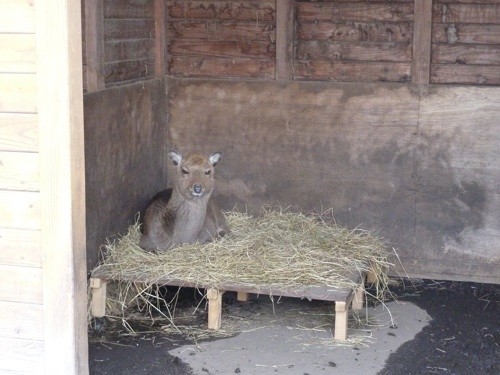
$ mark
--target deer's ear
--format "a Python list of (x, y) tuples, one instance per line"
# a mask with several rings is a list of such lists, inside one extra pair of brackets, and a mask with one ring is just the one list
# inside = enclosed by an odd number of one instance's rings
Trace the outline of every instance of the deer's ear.
[(173, 150), (168, 153), (168, 156), (172, 159), (173, 163), (175, 166), (179, 166), (181, 164), (183, 157), (179, 152)]
[(222, 155), (220, 152), (215, 152), (209, 156), (209, 161), (212, 165), (214, 167), (216, 166), (220, 159)]

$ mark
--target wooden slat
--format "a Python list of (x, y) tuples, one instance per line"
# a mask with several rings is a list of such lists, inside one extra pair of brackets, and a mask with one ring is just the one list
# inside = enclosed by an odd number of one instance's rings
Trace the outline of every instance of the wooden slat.
[(42, 282), (42, 269), (40, 268), (25, 267), (6, 265), (0, 264), (0, 272), (2, 284), (2, 288), (0, 288), (0, 301), (29, 303), (41, 305), (43, 303)]
[(154, 0), (155, 18), (155, 72), (156, 76), (160, 77), (164, 76), (167, 72), (167, 45), (166, 30), (167, 26), (166, 17), (166, 5), (165, 0)]
[(37, 110), (37, 97), (36, 76), (33, 74), (20, 74), (0, 73), (0, 112), (20, 112), (35, 113)]
[(297, 61), (295, 67), (295, 79), (327, 80), (332, 81), (369, 82), (385, 81), (398, 82), (409, 82), (411, 75), (411, 63), (361, 62), (336, 62), (319, 60), (305, 62), (301, 61)]
[(39, 178), (38, 174), (39, 170), (39, 159), (37, 153), (12, 152), (6, 151), (0, 151), (0, 189), (28, 191), (35, 191), (39, 190)]
[(276, 80), (288, 80), (292, 78), (293, 74), (293, 62), (294, 54), (293, 47), (295, 24), (295, 12), (294, 1), (290, 0), (283, 1), (278, 1), (276, 5)]
[(275, 1), (270, 1), (260, 0), (243, 2), (235, 1), (195, 1), (175, 0), (173, 1), (167, 1), (168, 17), (172, 19), (190, 19), (219, 20), (248, 21), (274, 21), (275, 17)]
[(490, 23), (494, 24), (500, 22), (500, 8), (499, 4), (478, 4), (436, 3), (433, 7), (433, 21), (437, 23), (477, 23), (481, 24), (486, 23)]
[(212, 21), (196, 21), (188, 20), (178, 21), (170, 20), (167, 23), (167, 38), (174, 38), (207, 39), (230, 41), (253, 40), (267, 41), (269, 42), (275, 40), (275, 27), (273, 23), (267, 22), (258, 22)]
[(104, 19), (153, 19), (154, 15), (154, 2), (149, 0), (145, 1), (121, 0), (104, 0)]
[(101, 90), (105, 87), (104, 72), (104, 37), (103, 0), (85, 0), (85, 17), (84, 21), (85, 39), (85, 76), (86, 82), (85, 87), (88, 92), (93, 92)]
[(36, 340), (43, 340), (43, 305), (0, 301), (0, 337), (5, 338), (27, 339)]
[(353, 42), (363, 41), (380, 42), (412, 42), (413, 23), (409, 22), (388, 23), (380, 22), (349, 22), (319, 21), (317, 22), (303, 22), (299, 23), (297, 33), (297, 40), (323, 40)]
[(300, 60), (343, 60), (366, 61), (403, 62), (411, 62), (411, 43), (376, 43), (360, 42), (358, 43), (336, 42), (310, 41), (308, 42), (299, 42), (297, 48), (297, 55)]
[(452, 45), (438, 44), (434, 44), (432, 51), (432, 59), (433, 63), (446, 63), (467, 64), (490, 65), (500, 65), (500, 44), (496, 45), (464, 45), (456, 44)]
[(318, 3), (316, 2), (297, 2), (297, 16), (300, 21), (304, 20), (313, 21), (326, 21), (330, 20), (341, 21), (413, 21), (413, 4), (407, 3), (347, 3), (325, 2)]
[(500, 84), (500, 66), (463, 65), (457, 64), (433, 64), (431, 70), (431, 83), (449, 83), (498, 85)]
[(106, 19), (104, 22), (104, 40), (111, 40), (134, 39), (149, 38), (154, 38), (155, 30), (154, 20), (150, 19)]
[(172, 55), (193, 55), (232, 58), (252, 58), (268, 60), (274, 60), (274, 49), (268, 42), (254, 41), (239, 42), (229, 41), (216, 41), (194, 40), (186, 40), (174, 40), (169, 43), (169, 53)]
[(104, 60), (107, 63), (140, 59), (154, 58), (155, 52), (155, 39), (139, 39), (137, 40), (107, 41), (104, 46), (105, 55)]
[(5, 374), (19, 375), (24, 374), (39, 374), (43, 368), (44, 362), (44, 345), (42, 341), (21, 339), (2, 338), (0, 341), (0, 373)]
[(35, 29), (35, 23), (34, 19), (35, 13), (35, 0), (0, 0), (0, 33), (34, 33)]
[(37, 114), (4, 113), (0, 113), (0, 150), (5, 151), (38, 151), (38, 133)]
[(36, 60), (35, 47), (35, 38), (34, 34), (0, 34), (0, 44), (1, 48), (0, 59), (0, 72), (7, 73), (34, 73), (35, 71)]
[(274, 61), (267, 60), (247, 59), (231, 59), (208, 57), (176, 56), (171, 56), (169, 63), (169, 74), (174, 75), (188, 77), (238, 77), (261, 78), (272, 79), (275, 75), (275, 66)]
[(430, 81), (431, 47), (432, 15), (432, 0), (415, 0), (414, 11), (414, 24), (413, 47), (412, 72), (412, 83), (421, 85), (422, 84), (429, 84)]
[(489, 25), (471, 24), (449, 24), (437, 23), (433, 25), (433, 42), (446, 43), (456, 43), (479, 44), (500, 44), (500, 24), (495, 25), (487, 24)]
[(38, 193), (34, 192), (8, 191), (0, 190), (0, 211), (3, 213), (0, 216), (0, 227), (15, 229), (23, 229), (36, 230), (40, 229), (40, 198)]
[(105, 65), (105, 80), (106, 84), (111, 84), (149, 77), (153, 77), (155, 74), (155, 59), (140, 59), (142, 60), (137, 60), (109, 63)]
[(9, 265), (13, 265), (35, 267), (42, 267), (41, 245), (40, 231), (32, 230), (23, 230), (0, 228), (0, 264)]

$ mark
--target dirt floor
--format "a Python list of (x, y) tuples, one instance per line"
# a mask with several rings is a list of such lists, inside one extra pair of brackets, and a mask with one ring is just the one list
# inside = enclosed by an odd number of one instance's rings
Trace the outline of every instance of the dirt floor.
[[(405, 325), (408, 320), (402, 319), (394, 326), (386, 322), (385, 331), (381, 331), (384, 336), (348, 343), (347, 348), (331, 346), (320, 336), (310, 336), (317, 331), (321, 334), (332, 319), (331, 306), (325, 302), (290, 300), (269, 304), (269, 298), (253, 298), (248, 302), (240, 303), (229, 293), (224, 296), (223, 316), (226, 329), (217, 336), (208, 335), (202, 329), (206, 323), (206, 313), (198, 295), (190, 289), (185, 289), (180, 294), (177, 306), (176, 324), (182, 332), (178, 333), (160, 322), (151, 327), (141, 324), (133, 327), (141, 333), (134, 335), (127, 335), (120, 322), (107, 320), (94, 322), (94, 326), (89, 335), (90, 347), (90, 375), (212, 374), (262, 374), (267, 373), (298, 374), (302, 375), (360, 373), (352, 369), (348, 373), (341, 358), (359, 362), (373, 353), (389, 347), (388, 340), (404, 335), (407, 329)], [(500, 286), (480, 284), (423, 280), (401, 281), (390, 289), (399, 305), (415, 309), (401, 311), (414, 311), (414, 319), (422, 325), (394, 350), (387, 349), (387, 356), (379, 368), (366, 364), (363, 375), (376, 374), (390, 375), (427, 374), (487, 375), (500, 373), (500, 327), (499, 320)], [(306, 333), (308, 342), (301, 336), (300, 348), (312, 353), (308, 358), (319, 363), (308, 363), (308, 369), (292, 364), (294, 356), (298, 362), (298, 352), (276, 353), (275, 358), (289, 358), (288, 365), (261, 367), (243, 367), (243, 358), (254, 353), (242, 343), (234, 344), (235, 340), (245, 336), (249, 341), (270, 340), (270, 332), (278, 332), (278, 340), (289, 331)], [(350, 330), (370, 331), (356, 321), (349, 321)], [(222, 366), (227, 356), (239, 356), (234, 365)], [(216, 347), (217, 357), (201, 348)], [(200, 362), (203, 350), (214, 363), (204, 359)], [(199, 361), (197, 368), (190, 360), (197, 357)], [(310, 322), (310, 327), (321, 327), (304, 329), (304, 322)], [(272, 331), (277, 327), (281, 327), (282, 331)], [(310, 346), (312, 338), (317, 341)], [(261, 350), (259, 355), (263, 357), (265, 353)], [(375, 311), (382, 306), (374, 306)]]

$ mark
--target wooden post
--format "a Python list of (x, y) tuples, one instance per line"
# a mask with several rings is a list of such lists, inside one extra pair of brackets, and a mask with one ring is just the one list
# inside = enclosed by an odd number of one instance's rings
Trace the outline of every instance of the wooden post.
[(90, 278), (90, 286), (92, 290), (92, 294), (91, 307), (92, 316), (99, 318), (105, 316), (106, 302), (106, 288), (107, 284), (106, 280), (97, 278)]
[(223, 292), (216, 289), (207, 289), (208, 309), (208, 328), (216, 330), (220, 329), (221, 325), (222, 296)]
[(155, 10), (154, 19), (155, 25), (155, 73), (157, 77), (163, 77), (167, 72), (167, 58), (166, 21), (166, 7), (165, 0), (155, 0), (154, 8)]
[(245, 292), (237, 292), (237, 300), (243, 302), (249, 301), (248, 300), (248, 298), (249, 294)]
[(347, 323), (348, 319), (347, 308), (346, 302), (337, 301), (335, 304), (335, 327), (334, 338), (337, 340), (346, 340), (347, 336)]
[(414, 24), (413, 47), (412, 70), (412, 84), (425, 85), (430, 83), (431, 48), (432, 16), (432, 6), (433, 0), (415, 0), (414, 9)]
[(360, 284), (357, 288), (354, 295), (352, 302), (352, 309), (355, 310), (360, 310), (363, 308), (364, 304), (365, 291), (364, 284), (364, 276), (361, 280)]
[(276, 70), (275, 74), (276, 80), (289, 80), (293, 78), (293, 42), (295, 25), (294, 24), (294, 0), (281, 0), (276, 2)]
[(87, 92), (92, 92), (99, 91), (105, 88), (104, 65), (104, 17), (103, 0), (85, 0), (85, 45), (86, 67), (87, 71), (86, 76)]

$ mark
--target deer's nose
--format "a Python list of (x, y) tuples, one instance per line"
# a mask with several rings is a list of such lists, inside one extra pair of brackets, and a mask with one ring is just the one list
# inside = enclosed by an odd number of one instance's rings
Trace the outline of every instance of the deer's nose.
[(196, 194), (201, 194), (203, 189), (202, 185), (201, 184), (197, 184), (193, 186), (193, 192)]

